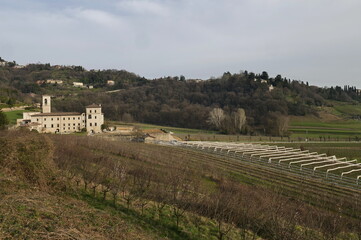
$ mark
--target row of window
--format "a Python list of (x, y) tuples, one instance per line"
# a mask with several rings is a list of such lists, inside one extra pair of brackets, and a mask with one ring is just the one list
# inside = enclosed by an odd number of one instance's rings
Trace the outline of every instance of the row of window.
[[(68, 131), (69, 130), (72, 128), (68, 127)], [(73, 127), (73, 131), (74, 130), (77, 128)], [(63, 128), (63, 130), (66, 130), (66, 128)]]
[[(52, 127), (50, 128), (54, 128), (54, 124), (49, 125)], [(48, 127), (46, 126), (48, 125), (44, 124), (44, 128)], [(71, 126), (70, 122), (69, 124), (68, 122), (68, 126)], [(74, 124), (73, 122), (73, 126), (76, 126), (75, 122)], [(63, 124), (63, 127), (67, 126), (65, 125), (67, 124)], [(80, 123), (78, 123), (78, 126), (80, 126)], [(59, 124), (57, 124), (57, 127), (59, 127)]]
[[(37, 122), (39, 122), (39, 119), (36, 119)], [(83, 124), (85, 121), (86, 120), (82, 120)], [(46, 118), (44, 118), (44, 121), (46, 121)], [(65, 120), (65, 119), (66, 118), (62, 119)], [(67, 119), (70, 120), (70, 119), (71, 118)], [(51, 119), (52, 121), (54, 120), (52, 119)], [(80, 118), (79, 117), (79, 119), (80, 119)], [(75, 120), (75, 119), (74, 118), (74, 120)]]
[[(92, 119), (92, 115), (88, 115), (88, 119)], [(77, 120), (76, 119), (76, 117), (73, 117), (73, 120)], [(94, 116), (94, 119), (97, 119), (97, 116)], [(54, 118), (51, 118), (51, 121), (54, 121)], [(36, 121), (39, 122), (39, 120), (37, 117)], [(70, 116), (69, 118), (68, 116), (68, 120), (71, 120)], [(44, 117), (44, 121), (47, 121), (46, 117), (45, 119)], [(61, 120), (59, 119), (61, 118), (57, 118), (57, 121)], [(63, 121), (64, 120), (67, 118), (63, 117)], [(80, 119), (80, 117), (77, 118), (79, 121)], [(84, 123), (84, 120), (83, 121)]]
[[(51, 124), (50, 127), (53, 128), (54, 128), (54, 124)], [(88, 125), (92, 127), (93, 126), (92, 123), (88, 123), (90, 124)], [(44, 128), (47, 128), (47, 126), (48, 125), (44, 124)], [(69, 128), (71, 125), (69, 122), (68, 124)], [(94, 123), (94, 126), (97, 126), (97, 123)], [(74, 124), (73, 122), (73, 126), (76, 126), (75, 122)], [(67, 126), (65, 125), (67, 124), (63, 124), (63, 127)], [(57, 128), (58, 127), (61, 125), (57, 124)], [(78, 123), (78, 126), (80, 126), (80, 123)]]
[[(73, 120), (76, 120), (76, 117), (73, 117)], [(70, 116), (69, 118), (68, 116), (68, 120), (71, 120)], [(51, 121), (55, 120), (53, 119), (55, 118), (51, 118)], [(63, 117), (63, 121), (64, 120), (67, 118)], [(80, 120), (80, 117), (78, 117), (78, 120)], [(46, 121), (46, 118), (44, 118), (44, 121)], [(60, 118), (57, 118), (58, 122)], [(39, 121), (39, 119), (36, 120)], [(84, 121), (84, 120), (83, 119), (83, 121)]]
[[(50, 128), (54, 128), (54, 124), (49, 125), (52, 127)], [(89, 126), (93, 126), (93, 123), (89, 123)], [(44, 124), (44, 128), (47, 128), (47, 126), (48, 125)], [(63, 123), (63, 127), (67, 126), (65, 125), (67, 124)], [(59, 125), (61, 124), (56, 124), (57, 127), (61, 126)], [(68, 123), (68, 126), (71, 126), (71, 123)], [(76, 126), (76, 123), (73, 123), (73, 126)], [(94, 126), (97, 126), (97, 123), (94, 123)], [(77, 123), (78, 126), (80, 126), (80, 123)]]

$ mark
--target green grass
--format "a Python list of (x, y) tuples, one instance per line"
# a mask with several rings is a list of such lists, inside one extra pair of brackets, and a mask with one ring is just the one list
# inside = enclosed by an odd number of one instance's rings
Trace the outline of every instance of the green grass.
[(350, 138), (354, 139), (356, 136), (361, 138), (361, 121), (356, 120), (344, 119), (333, 121), (322, 122), (322, 121), (315, 118), (304, 117), (303, 122), (298, 116), (297, 120), (291, 121), (289, 130), (292, 138), (299, 138), (297, 137), (306, 138), (314, 138), (316, 139), (320, 137), (330, 138), (334, 140), (337, 139), (342, 139), (346, 140)]
[(5, 108), (9, 107), (8, 106), (8, 105), (4, 103), (0, 103), (0, 109)]
[[(150, 201), (142, 214), (139, 209), (133, 203), (128, 210), (124, 201), (118, 197), (115, 206), (109, 194), (109, 199), (105, 200), (102, 199), (102, 194), (98, 192), (95, 196), (83, 190), (80, 190), (80, 194), (73, 194), (73, 196), (88, 203), (93, 208), (108, 212), (123, 219), (128, 223), (138, 226), (150, 234), (164, 238), (178, 240), (176, 239), (183, 240), (200, 240), (198, 239), (216, 240), (217, 230), (217, 225), (213, 220), (203, 217), (198, 216), (196, 220), (198, 220), (199, 228), (194, 224), (194, 219), (195, 215), (190, 212), (186, 212), (184, 216), (181, 219), (178, 229), (175, 225), (175, 220), (172, 216), (172, 210), (170, 206), (166, 206), (164, 210), (161, 218), (157, 217), (157, 213), (153, 202)], [(241, 239), (238, 228), (234, 228), (230, 232), (228, 237), (232, 239)]]
[(7, 117), (11, 125), (12, 124), (16, 124), (17, 119), (21, 119), (23, 116), (23, 112), (32, 112), (28, 110), (17, 110), (15, 111), (5, 112), (5, 114)]
[(361, 104), (346, 104), (341, 102), (333, 101), (328, 102), (334, 106), (332, 107), (323, 107), (318, 109), (320, 114), (319, 118), (311, 115), (302, 117), (291, 117), (291, 120), (289, 130), (291, 133), (291, 137), (296, 138), (317, 138), (322, 137), (334, 139), (343, 139), (345, 140), (350, 138), (361, 137), (361, 121), (351, 119), (351, 117), (357, 115), (361, 115)]
[(299, 131), (294, 131), (291, 136), (291, 139), (295, 140), (296, 138), (306, 139), (306, 138), (312, 141), (319, 141), (320, 137), (322, 138), (320, 139), (325, 139), (328, 141), (356, 141), (361, 139), (361, 133), (359, 132), (337, 132), (327, 131), (323, 132), (317, 131), (307, 131), (309, 132), (304, 131), (298, 132)]
[(304, 121), (291, 121), (290, 125), (291, 129), (293, 127), (312, 127), (316, 128), (337, 129), (351, 129), (356, 128), (361, 129), (361, 121), (355, 120), (342, 120), (330, 122), (324, 122), (313, 120), (306, 120)]
[(355, 105), (349, 104), (339, 104), (334, 106), (334, 109), (342, 114), (349, 115), (361, 115), (361, 105), (359, 104)]

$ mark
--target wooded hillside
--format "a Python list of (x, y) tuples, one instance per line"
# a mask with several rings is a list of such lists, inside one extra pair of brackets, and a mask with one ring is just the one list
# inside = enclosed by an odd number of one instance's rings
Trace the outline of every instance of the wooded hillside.
[[(225, 73), (220, 77), (207, 80), (187, 80), (184, 76), (176, 77), (168, 77), (150, 80), (124, 70), (116, 70), (88, 71), (80, 66), (52, 66), (48, 64), (32, 64), (19, 68), (12, 66), (6, 66), (0, 67), (0, 106), (13, 105), (18, 101), (27, 103), (38, 102), (42, 93), (56, 95), (53, 106), (56, 111), (83, 111), (85, 105), (95, 102), (103, 104), (103, 110), (108, 120), (134, 121), (179, 127), (206, 129), (215, 129), (225, 133), (263, 134), (274, 135), (287, 135), (288, 115), (302, 116), (306, 114), (317, 114), (317, 107), (326, 106), (332, 106), (332, 100), (356, 104), (361, 101), (361, 96), (355, 87), (346, 86), (342, 87), (320, 88), (301, 81), (290, 80), (279, 75), (275, 77), (269, 77), (266, 71), (259, 74), (245, 71), (237, 74)], [(94, 89), (76, 88), (71, 85), (75, 80), (94, 87)], [(218, 113), (220, 124), (216, 124), (210, 118), (210, 114), (215, 108)], [(65, 84), (46, 84), (47, 79), (61, 79)], [(239, 121), (240, 117), (246, 119), (242, 125)], [(107, 85), (108, 80), (114, 81), (114, 85)]]

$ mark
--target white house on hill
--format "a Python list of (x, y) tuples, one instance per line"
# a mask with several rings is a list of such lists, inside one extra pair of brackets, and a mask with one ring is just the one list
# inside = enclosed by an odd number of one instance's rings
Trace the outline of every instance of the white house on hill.
[(81, 82), (73, 82), (73, 86), (76, 87), (84, 87), (84, 84)]

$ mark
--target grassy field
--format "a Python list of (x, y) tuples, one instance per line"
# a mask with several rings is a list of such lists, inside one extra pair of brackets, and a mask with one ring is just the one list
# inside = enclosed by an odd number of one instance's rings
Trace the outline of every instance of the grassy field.
[(343, 104), (338, 104), (333, 107), (333, 108), (340, 113), (346, 115), (361, 115), (361, 105)]
[(5, 112), (5, 114), (9, 120), (10, 124), (16, 124), (16, 121), (17, 119), (21, 119), (23, 116), (23, 112), (31, 112), (28, 110), (17, 110), (15, 111)]
[(311, 138), (318, 141), (320, 137), (328, 139), (337, 140), (354, 140), (361, 137), (361, 121), (357, 120), (340, 120), (323, 122), (318, 119), (313, 118), (309, 117), (293, 117), (291, 121), (289, 130), (292, 138)]
[(324, 140), (344, 140), (348, 141), (352, 140), (356, 140), (361, 137), (361, 121), (353, 119), (356, 116), (361, 115), (361, 105), (359, 104), (355, 105), (342, 103), (334, 101), (329, 102), (334, 106), (332, 107), (323, 107), (318, 109), (319, 116), (295, 116), (291, 117), (289, 130), (292, 138), (306, 138), (314, 140), (320, 139), (320, 137)]

